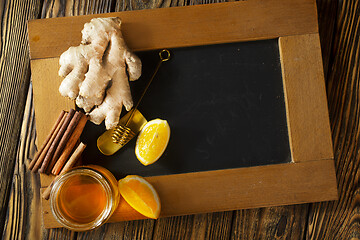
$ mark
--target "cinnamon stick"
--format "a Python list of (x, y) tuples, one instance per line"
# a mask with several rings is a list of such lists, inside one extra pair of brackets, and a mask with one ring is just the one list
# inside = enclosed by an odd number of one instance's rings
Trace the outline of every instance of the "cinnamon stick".
[(41, 146), (32, 160), (29, 165), (29, 169), (32, 170), (38, 159), (41, 154), (49, 141), (54, 133), (57, 127), (61, 121), (65, 113), (65, 111), (62, 111), (59, 116), (52, 128), (50, 132), (46, 138), (46, 139), (42, 144)]
[(37, 172), (37, 171), (42, 164), (45, 157), (52, 143), (59, 131), (63, 124), (68, 113), (65, 113), (62, 117), (61, 121), (60, 122), (57, 126), (49, 141), (47, 143), (32, 169), (32, 172)]
[(59, 177), (70, 169), (76, 164), (82, 153), (86, 147), (86, 145), (81, 142), (76, 149), (67, 162), (61, 171), (59, 175), (55, 177), (51, 183), (46, 189), (43, 193), (42, 195), (44, 199), (48, 200), (51, 192), (51, 190), (55, 182)]
[(63, 124), (55, 138), (50, 147), (45, 157), (41, 167), (39, 170), (40, 173), (45, 173), (48, 166), (51, 160), (55, 150), (60, 140), (68, 126), (75, 112), (75, 110), (71, 108)]
[(46, 172), (50, 172), (54, 166), (56, 162), (60, 156), (64, 147), (65, 147), (67, 141), (71, 135), (73, 131), (74, 130), (83, 114), (84, 113), (78, 112), (76, 112), (72, 118), (65, 132), (60, 141), (48, 166)]
[(76, 144), (79, 139), (88, 119), (87, 115), (83, 115), (80, 120), (69, 139), (61, 155), (53, 168), (51, 172), (55, 175), (58, 175), (61, 170), (66, 162), (68, 158)]

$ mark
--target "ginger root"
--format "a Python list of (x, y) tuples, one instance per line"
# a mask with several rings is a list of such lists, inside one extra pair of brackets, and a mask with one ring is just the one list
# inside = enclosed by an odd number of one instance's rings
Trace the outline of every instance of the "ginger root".
[(83, 108), (86, 113), (90, 116), (90, 120), (96, 124), (100, 124), (105, 118), (105, 123), (107, 130), (115, 127), (118, 123), (123, 104), (128, 112), (132, 108), (133, 104), (130, 88), (128, 81), (128, 75), (130, 81), (136, 80), (140, 77), (142, 64), (140, 59), (128, 49), (122, 36), (120, 18), (94, 18), (89, 23), (85, 23), (82, 33), (82, 41), (80, 45), (75, 47), (71, 47), (60, 56), (60, 64), (59, 75), (64, 78), (58, 90), (62, 96), (75, 100), (78, 107)]

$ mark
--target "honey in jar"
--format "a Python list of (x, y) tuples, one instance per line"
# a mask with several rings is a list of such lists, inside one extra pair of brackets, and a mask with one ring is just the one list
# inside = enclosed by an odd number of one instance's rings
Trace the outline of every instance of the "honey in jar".
[(51, 192), (50, 204), (54, 217), (66, 228), (76, 231), (84, 231), (96, 228), (106, 222), (116, 208), (118, 204), (120, 196), (118, 191), (117, 182), (113, 175), (107, 170), (99, 166), (87, 166), (75, 168), (63, 175), (56, 181)]

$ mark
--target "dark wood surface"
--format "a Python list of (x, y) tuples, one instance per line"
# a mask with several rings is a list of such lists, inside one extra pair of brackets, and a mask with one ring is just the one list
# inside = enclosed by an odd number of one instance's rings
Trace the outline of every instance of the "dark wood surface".
[(146, 220), (108, 224), (94, 231), (83, 233), (76, 233), (63, 229), (44, 230), (41, 225), (39, 202), (39, 176), (30, 173), (27, 169), (30, 160), (34, 155), (36, 148), (34, 144), (35, 134), (35, 127), (30, 78), (26, 25), (28, 19), (79, 15), (84, 14), (163, 7), (171, 7), (210, 3), (218, 1), (173, 1), (169, 0), (119, 1), (65, 1), (51, 0), (42, 2), (33, 0), (15, 1), (0, 1), (1, 30), (0, 93), (0, 144), (0, 220), (3, 239), (356, 239), (360, 239), (359, 202), (359, 136), (360, 132), (359, 123), (359, 68), (360, 2), (356, 0), (317, 0), (320, 37), (322, 47), (331, 125), (334, 145), (336, 171), (340, 197), (338, 201), (301, 205), (255, 209), (167, 218), (156, 220)]

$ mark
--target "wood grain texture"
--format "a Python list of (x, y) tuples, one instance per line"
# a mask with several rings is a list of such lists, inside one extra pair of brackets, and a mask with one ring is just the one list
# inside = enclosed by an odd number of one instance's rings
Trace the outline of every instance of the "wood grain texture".
[(75, 0), (60, 1), (58, 0), (44, 0), (42, 10), (41, 18), (52, 18), (70, 16), (77, 16), (89, 14), (97, 14), (110, 12), (115, 1), (109, 0), (103, 0), (99, 1), (95, 0), (86, 1), (82, 0), (81, 1)]
[(318, 34), (309, 34), (305, 35), (300, 35), (284, 37), (279, 37), (279, 48), (284, 90), (287, 119), (291, 153), (293, 162), (313, 161), (315, 159), (333, 159), (333, 151), (328, 112), (327, 103), (321, 57), (320, 43)]
[[(28, 0), (24, 1), (1, 1), (0, 5), (1, 15), (1, 32), (0, 73), (0, 142), (0, 233), (0, 237), (2, 234), (9, 197), (10, 190), (14, 172), (14, 168), (16, 160), (18, 140), (29, 83), (29, 60), (26, 25), (26, 21), (37, 17), (39, 13), (39, 7), (36, 0)], [(22, 187), (22, 180), (15, 175), (14, 183), (16, 188)], [(19, 205), (17, 210), (23, 211), (24, 205)], [(17, 202), (17, 198), (10, 199)], [(23, 214), (19, 212), (15, 214)]]
[[(33, 239), (39, 239), (40, 237), (41, 219), (42, 219), (41, 213), (38, 209), (39, 203), (40, 205), (38, 192), (39, 180), (38, 175), (33, 174), (28, 168), (29, 160), (34, 157), (34, 154), (36, 150), (34, 143), (36, 134), (35, 129), (35, 123), (34, 108), (32, 102), (32, 89), (30, 86), (28, 93), (21, 130), (18, 149), (17, 148), (16, 162), (13, 180), (12, 182), (6, 222), (4, 229), (3, 239), (22, 239), (26, 238)], [(31, 221), (34, 224), (26, 224)]]
[[(337, 195), (334, 166), (332, 160), (315, 161), (303, 162), (295, 164), (282, 164), (245, 168), (181, 174), (150, 177), (144, 178), (151, 183), (157, 191), (161, 200), (161, 210), (160, 217), (178, 216), (188, 214), (205, 213), (210, 211), (217, 212), (238, 209), (259, 208), (257, 207), (287, 205), (297, 203), (316, 202), (337, 199)], [(52, 228), (60, 226), (53, 216), (50, 211), (49, 201), (43, 200), (42, 204), (44, 223), (46, 228)], [(124, 220), (125, 211), (115, 211), (108, 222), (116, 222)], [(136, 215), (132, 219), (136, 219)]]
[(318, 16), (319, 32), (322, 52), (325, 80), (329, 79), (328, 78), (328, 74), (331, 70), (330, 66), (332, 62), (332, 49), (334, 37), (335, 32), (334, 32), (337, 19), (336, 14), (337, 14), (338, 4), (339, 1), (327, 0), (317, 0)]
[[(64, 110), (68, 112), (71, 108), (75, 108), (74, 102), (60, 95), (59, 91), (57, 91), (61, 83), (62, 79), (58, 74), (59, 65), (57, 57), (53, 59), (46, 59), (33, 60), (31, 61), (32, 79), (33, 86), (34, 96), (33, 100), (35, 105), (35, 110), (37, 130), (37, 146), (41, 145), (45, 140), (47, 135), (51, 130), (52, 125), (56, 120), (60, 112)], [(49, 108), (48, 104), (40, 104), (43, 103), (51, 103), (51, 108)]]
[(194, 218), (191, 230), (191, 239), (229, 239), (231, 235), (233, 219), (233, 211), (228, 211), (226, 212), (209, 213), (198, 215), (194, 215)]
[[(326, 15), (322, 17), (325, 25), (334, 26), (331, 30), (334, 34), (330, 46), (326, 46), (329, 50), (326, 56), (327, 85), (330, 119), (335, 152), (335, 157), (336, 173), (338, 181), (339, 193), (339, 201), (319, 204), (312, 204), (310, 210), (306, 235), (306, 239), (360, 239), (360, 233), (359, 174), (360, 158), (359, 151), (360, 147), (359, 142), (360, 129), (359, 122), (360, 104), (359, 106), (360, 62), (360, 43), (359, 39), (360, 33), (360, 2), (357, 0), (354, 1), (347, 0), (339, 2), (334, 6), (328, 1), (324, 1), (321, 5), (327, 12), (331, 12), (334, 15)], [(326, 34), (323, 34), (323, 44), (330, 44)], [(333, 10), (337, 5), (338, 9)]]
[(162, 219), (157, 220), (154, 230), (153, 238), (156, 239), (190, 239), (191, 237), (191, 231), (188, 231), (192, 228), (193, 224), (193, 220), (194, 216), (188, 215), (186, 216), (180, 216)]
[(88, 232), (78, 233), (77, 238), (78, 240), (93, 239), (133, 239), (139, 240), (152, 239), (155, 220), (140, 220), (136, 221), (125, 222), (115, 223), (110, 223), (106, 224), (102, 227), (94, 231)]
[[(275, 37), (299, 34), (316, 33), (318, 29), (316, 18), (316, 8), (313, 1), (295, 0), (291, 1), (277, 0), (264, 1), (256, 0), (230, 3), (209, 4), (198, 6), (161, 9), (153, 9), (145, 11), (128, 11), (116, 13), (68, 18), (46, 19), (29, 22), (29, 38), (31, 59), (57, 57), (69, 47), (79, 45), (81, 38), (81, 30), (84, 24), (94, 17), (120, 17), (123, 23), (122, 28), (123, 35), (130, 49), (137, 51), (202, 45), (211, 44), (277, 38)], [(172, 24), (167, 24), (170, 18)], [(262, 16), (260, 18), (254, 16)]]
[(186, 2), (185, 0), (176, 0), (178, 1), (170, 0), (159, 0), (161, 1), (153, 0), (144, 1), (128, 0), (119, 0), (121, 1), (116, 1), (114, 12), (139, 10), (147, 9), (164, 8), (174, 6), (172, 7), (179, 6), (185, 6)]
[(304, 235), (304, 228), (306, 224), (306, 220), (308, 209), (308, 205), (291, 205), (293, 206), (275, 207), (236, 211), (232, 226), (233, 226), (231, 239), (241, 239), (245, 240), (260, 239), (303, 239)]

